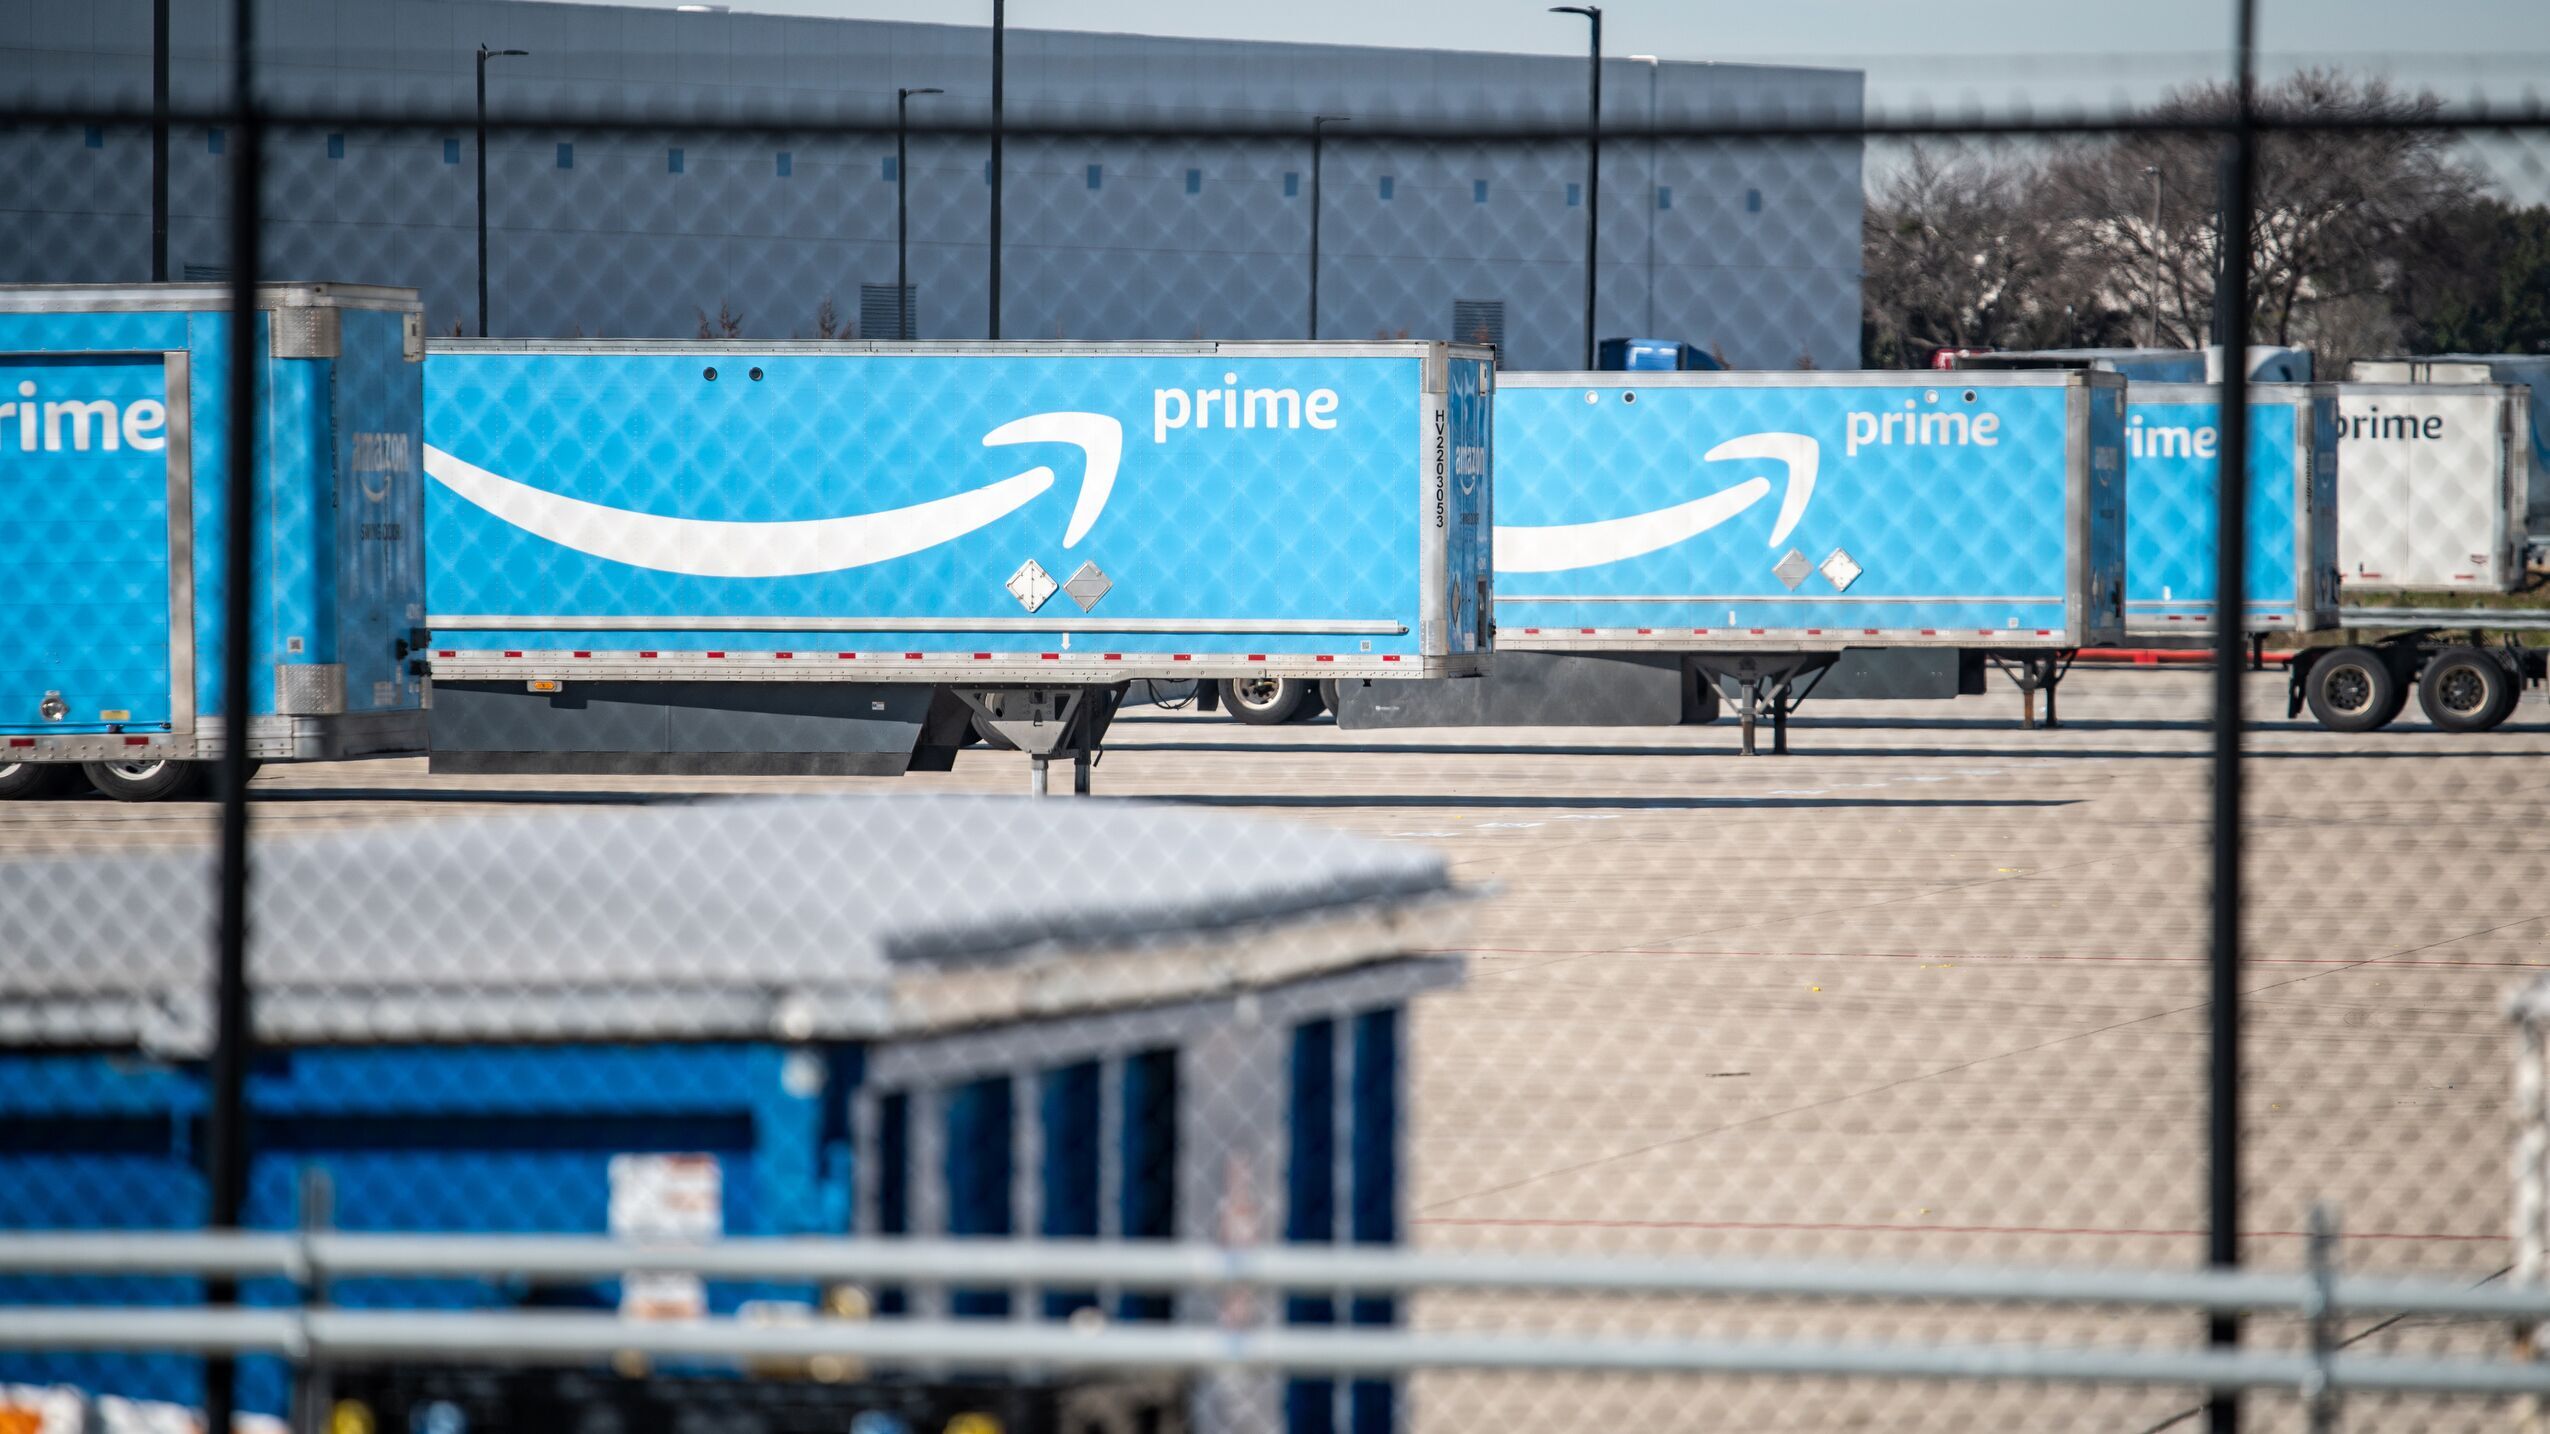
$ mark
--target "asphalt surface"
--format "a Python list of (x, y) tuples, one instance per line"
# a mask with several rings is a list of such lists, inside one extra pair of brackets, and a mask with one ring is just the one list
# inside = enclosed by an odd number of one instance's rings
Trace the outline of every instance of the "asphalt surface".
[[(1415, 1022), (1412, 1236), (1424, 1246), (2190, 1267), (2204, 1250), (2210, 676), (2198, 670), (2081, 670), (2064, 691), (2060, 730), (2021, 731), (2013, 691), (1926, 704), (1835, 704), (1800, 716), (1788, 757), (1737, 757), (1732, 722), (1707, 727), (1343, 732), (1327, 720), (1266, 730), (1200, 714), (1129, 710), (1096, 774), (1100, 799), (1154, 799), (1251, 811), (1444, 850), (1464, 879), (1493, 888), (1470, 939), (1467, 983), (1423, 1001)], [(2510, 990), (2550, 965), (2550, 708), (2531, 701), (2498, 733), (2449, 736), (2410, 714), (2388, 732), (2348, 736), (2285, 720), (2281, 676), (2251, 677), (2243, 1258), (2291, 1268), (2314, 1202), (2333, 1211), (2346, 1268), (2481, 1282), (2510, 1264)], [(2185, 1391), (1430, 1375), (1415, 1381), (1419, 1427), (2155, 1428), (2190, 1404)], [(1023, 792), (1024, 759), (974, 750), (950, 773), (888, 779), (445, 778), (410, 760), (267, 770), (254, 787), (259, 837), (558, 804), (679, 801), (766, 790)], [(1604, 1304), (1486, 1297), (1419, 1301), (1420, 1326), (1805, 1337), (2188, 1339), (2181, 1318), (2080, 1319), (2029, 1310), (1893, 1310), (1756, 1302)], [(210, 842), (210, 811), (89, 800), (0, 807), (0, 857)], [(2501, 1350), (2500, 1331), (2415, 1321), (2346, 1327), (2362, 1353)], [(2356, 1400), (2345, 1428), (2494, 1428), (2504, 1408)], [(2286, 1343), (2300, 1332), (2267, 1320), (2258, 1337)], [(2259, 1427), (2301, 1418), (2286, 1400)]]

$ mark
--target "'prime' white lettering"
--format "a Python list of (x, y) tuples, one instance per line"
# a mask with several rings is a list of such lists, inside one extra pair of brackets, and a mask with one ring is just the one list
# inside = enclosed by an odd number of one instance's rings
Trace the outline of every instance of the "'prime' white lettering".
[(2140, 414), (2129, 416), (2126, 433), (2129, 456), (2133, 458), (2156, 458), (2187, 457), (2210, 460), (2218, 456), (2218, 430), (2210, 425), (2193, 427), (2154, 425), (2146, 426)]
[(2444, 419), (2439, 415), (2420, 415), (2384, 414), (2376, 407), (2363, 412), (2340, 414), (2337, 425), (2338, 437), (2351, 440), (2440, 440), (2444, 435)]
[(165, 449), (166, 408), (160, 401), (144, 398), (121, 406), (109, 399), (39, 400), (38, 385), (31, 379), (17, 384), (17, 402), (0, 402), (0, 447), (13, 435), (21, 452), (90, 451), (93, 446), (107, 452), (127, 448), (148, 453)]
[(1855, 456), (1861, 448), (1876, 446), (1998, 446), (2000, 418), (1989, 413), (1971, 415), (1955, 411), (1920, 411), (1916, 401), (1905, 400), (1902, 411), (1853, 411), (1846, 414), (1845, 456)]
[(1239, 389), (1237, 373), (1225, 373), (1223, 389), (1157, 389), (1154, 394), (1154, 443), (1164, 443), (1171, 429), (1212, 429), (1217, 409), (1224, 429), (1297, 428), (1304, 426), (1324, 431), (1336, 429), (1339, 398), (1334, 389), (1316, 388), (1305, 394), (1292, 388)]

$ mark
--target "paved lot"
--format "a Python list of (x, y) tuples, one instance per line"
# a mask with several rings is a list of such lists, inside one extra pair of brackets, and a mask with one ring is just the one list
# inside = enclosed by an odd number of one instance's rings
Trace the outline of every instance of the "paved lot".
[[(1097, 775), (1101, 794), (1207, 803), (1439, 847), (1494, 894), (1477, 926), (1470, 982), (1420, 1008), (1415, 1128), (1415, 1236), (1426, 1245), (2188, 1265), (2201, 1253), (2208, 781), (2203, 673), (2107, 670), (2074, 677), (2058, 732), (2019, 731), (2012, 692), (1937, 704), (1838, 704), (1800, 720), (1789, 757), (1737, 758), (1732, 727), (1348, 733), (1322, 722), (1273, 730), (1136, 708)], [(2550, 709), (2532, 703), (2495, 735), (2451, 738), (2410, 717), (2390, 732), (2347, 737), (2284, 721), (2281, 678), (2259, 677), (2251, 810), (2247, 1254), (2258, 1263), (2292, 1264), (2312, 1201), (2336, 1208), (2350, 1266), (2486, 1280), (2508, 1264), (2507, 990), (2550, 959)], [(2048, 1406), (2017, 1390), (1939, 1402), (1921, 1391), (1747, 1383), (1569, 1386), (1449, 1376), (1419, 1382), (1427, 1426), (1972, 1427), (1987, 1423), (2145, 1429), (2185, 1405), (2175, 1393), (2114, 1391)], [(396, 761), (270, 772), (256, 783), (264, 835), (565, 802), (652, 801), (726, 792), (887, 789), (882, 780), (440, 779)], [(1428, 1325), (1508, 1325), (1524, 1314), (1616, 1329), (1702, 1329), (1751, 1337), (1918, 1331), (2005, 1338), (2057, 1328), (2035, 1313), (1920, 1315), (1760, 1306), (1574, 1312), (1556, 1304), (1434, 1301), (1419, 1311)], [(0, 809), (0, 853), (209, 841), (208, 813), (87, 801)], [(1022, 791), (1022, 760), (971, 753), (955, 773), (902, 779), (901, 790)], [(2362, 1349), (2479, 1348), (2493, 1333), (2407, 1324), (2373, 1334)], [(2353, 1427), (2460, 1427), (2465, 1412), (2359, 1405)], [(2071, 1328), (2083, 1338), (2144, 1338), (2176, 1327), (2114, 1321)]]

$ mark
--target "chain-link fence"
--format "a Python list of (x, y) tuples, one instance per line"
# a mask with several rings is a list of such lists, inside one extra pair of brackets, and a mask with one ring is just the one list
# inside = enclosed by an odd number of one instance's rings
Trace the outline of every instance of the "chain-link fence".
[[(1127, 1429), (2503, 1427), (2532, 1414), (2540, 1140), (2508, 1062), (2507, 992), (2545, 959), (2540, 545), (2550, 521), (2550, 116), (2230, 51), (2214, 81), (2113, 110), (1910, 119), (1845, 69), (1612, 58), (1563, 58), (1015, 32), (924, 25), (387, 0), (338, 9), (176, 7), (156, 103), (149, 6), (36, 20), (9, 67), (0, 395), (0, 704), (0, 1358), (0, 1429), (180, 1428), (204, 1410), (315, 1428)], [(1017, 799), (1058, 758), (1107, 802)]]

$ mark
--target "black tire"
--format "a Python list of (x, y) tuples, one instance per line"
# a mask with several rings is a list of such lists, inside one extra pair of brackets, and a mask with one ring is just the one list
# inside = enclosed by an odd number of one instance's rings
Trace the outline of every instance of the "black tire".
[(2483, 732), (2502, 724), (2513, 711), (2518, 694), (2514, 678), (2496, 658), (2484, 650), (2468, 646), (2453, 646), (2436, 653), (2427, 663), (2418, 683), (2418, 700), (2427, 719), (2440, 729), (2456, 732)]
[(2315, 719), (2328, 730), (2365, 733), (2385, 726), (2398, 715), (2407, 697), (2406, 686), (2382, 655), (2371, 648), (2356, 646), (2333, 650), (2313, 665), (2306, 680), (2306, 702)]
[(1327, 680), (1306, 680), (1303, 684), (1303, 699), (1289, 720), (1294, 723), (1304, 723), (1311, 722), (1330, 710), (1327, 698), (1327, 688), (1332, 684)]
[(73, 795), (79, 785), (80, 769), (76, 764), (23, 762), (0, 764), (0, 800), (42, 800)]
[(1301, 679), (1253, 678), (1221, 681), (1218, 685), (1222, 704), (1236, 720), (1252, 725), (1275, 726), (1294, 720), (1304, 704), (1312, 699), (1311, 684)]
[(1317, 692), (1325, 710), (1333, 714), (1340, 711), (1339, 684), (1337, 679), (1321, 679), (1317, 685)]
[(184, 800), (196, 794), (204, 782), (204, 763), (172, 760), (155, 760), (138, 762), (86, 763), (81, 768), (91, 784), (103, 795), (119, 801), (140, 802)]

